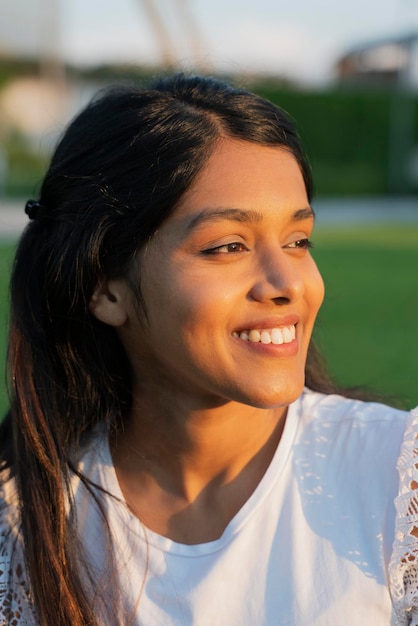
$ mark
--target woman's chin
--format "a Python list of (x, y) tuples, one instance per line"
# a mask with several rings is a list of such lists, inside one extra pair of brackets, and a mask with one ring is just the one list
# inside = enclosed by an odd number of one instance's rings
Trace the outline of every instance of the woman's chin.
[(293, 381), (290, 385), (287, 381), (285, 385), (276, 386), (268, 386), (264, 389), (260, 387), (256, 390), (252, 394), (248, 392), (239, 399), (240, 402), (257, 408), (266, 409), (278, 408), (287, 406), (297, 400), (303, 390), (305, 381), (303, 375), (299, 381)]

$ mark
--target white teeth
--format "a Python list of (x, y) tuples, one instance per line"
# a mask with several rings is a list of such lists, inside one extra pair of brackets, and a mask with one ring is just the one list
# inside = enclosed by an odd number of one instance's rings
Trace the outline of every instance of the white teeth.
[(273, 329), (272, 332), (272, 343), (278, 345), (283, 344), (284, 342), (284, 338), (283, 333), (281, 329)]
[(257, 330), (253, 330), (249, 331), (249, 340), (252, 342), (259, 342), (261, 337), (260, 332)]
[(261, 333), (261, 342), (264, 344), (268, 344), (272, 342), (272, 338), (269, 331), (265, 330), (264, 329)]
[(271, 344), (279, 345), (292, 342), (296, 337), (295, 325), (291, 325), (279, 328), (257, 330), (257, 329), (246, 330), (239, 333), (235, 332), (232, 333), (235, 338), (238, 338), (244, 341), (249, 341), (255, 343), (260, 342), (264, 344)]
[(288, 343), (292, 341), (292, 334), (289, 328), (285, 327), (283, 329), (284, 342), (287, 343)]

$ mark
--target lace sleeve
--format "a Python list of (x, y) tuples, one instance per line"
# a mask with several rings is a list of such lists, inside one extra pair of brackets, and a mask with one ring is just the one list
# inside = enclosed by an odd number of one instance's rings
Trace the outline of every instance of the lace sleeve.
[(27, 579), (18, 521), (10, 499), (14, 490), (3, 484), (0, 488), (0, 624), (6, 626), (39, 626), (31, 599), (29, 584)]
[(405, 434), (398, 463), (398, 468), (400, 480), (399, 492), (395, 502), (397, 516), (396, 519), (395, 538), (392, 555), (389, 567), (391, 593), (398, 626), (418, 626), (418, 407), (409, 416), (406, 426)]

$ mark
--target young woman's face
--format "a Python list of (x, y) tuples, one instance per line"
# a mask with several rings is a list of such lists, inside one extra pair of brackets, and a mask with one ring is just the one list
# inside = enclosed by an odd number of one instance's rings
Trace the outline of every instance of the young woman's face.
[(314, 220), (299, 167), (293, 156), (283, 149), (262, 146), (243, 141), (228, 139), (221, 142), (172, 215), (160, 228), (139, 258), (142, 292), (148, 320), (140, 319), (133, 299), (127, 299), (127, 320), (119, 330), (138, 380), (167, 392), (184, 395), (194, 402), (214, 405), (232, 400), (258, 407), (284, 406), (296, 399), (303, 387), (306, 355), (316, 315), (323, 299), (323, 282), (309, 251), (309, 242)]

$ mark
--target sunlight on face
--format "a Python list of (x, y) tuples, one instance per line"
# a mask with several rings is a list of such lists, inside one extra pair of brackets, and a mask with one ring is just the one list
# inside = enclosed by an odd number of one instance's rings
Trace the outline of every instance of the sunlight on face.
[(141, 287), (148, 315), (148, 324), (139, 321), (135, 307), (128, 308), (128, 321), (119, 331), (132, 363), (138, 384), (197, 399), (202, 403), (234, 401), (261, 407), (283, 406), (294, 400), (303, 389), (306, 355), (316, 315), (323, 299), (323, 282), (308, 249), (314, 220), (298, 164), (292, 154), (280, 148), (263, 146), (228, 138), (220, 143), (171, 216), (164, 222), (140, 257)]

